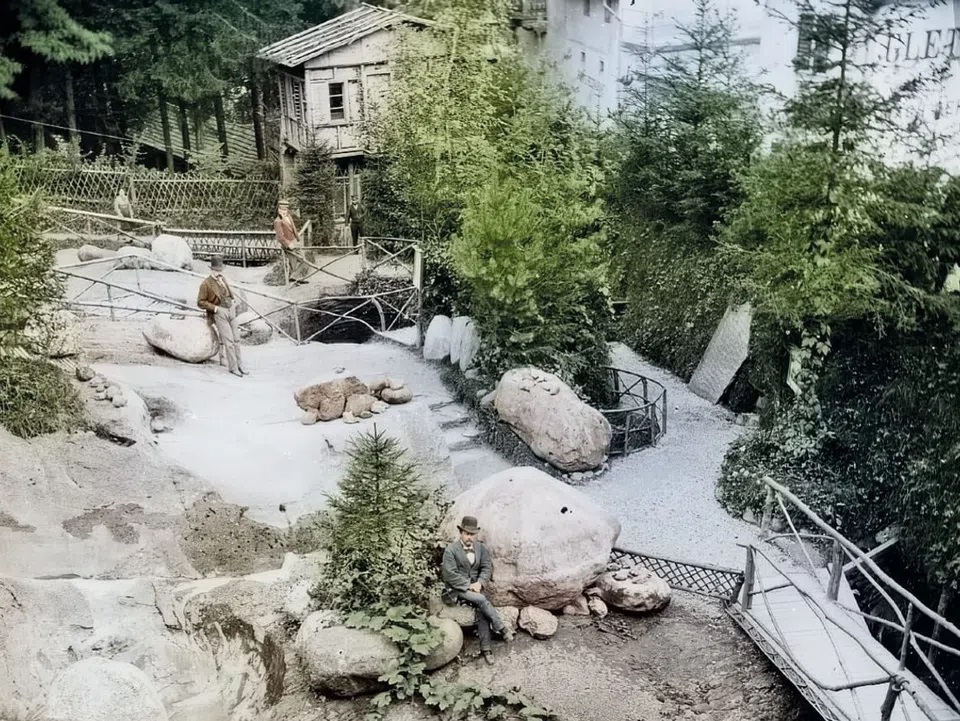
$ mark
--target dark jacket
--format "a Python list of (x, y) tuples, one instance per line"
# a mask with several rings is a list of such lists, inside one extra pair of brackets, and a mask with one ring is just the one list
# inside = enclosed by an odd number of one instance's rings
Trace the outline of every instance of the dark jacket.
[(475, 564), (471, 565), (461, 542), (457, 540), (449, 544), (444, 551), (441, 569), (441, 574), (445, 587), (443, 598), (444, 602), (451, 603), (456, 599), (456, 592), (465, 592), (469, 590), (470, 584), (479, 581), (485, 586), (491, 579), (493, 568), (492, 559), (484, 544), (474, 541)]
[(224, 299), (229, 298), (231, 303), (234, 297), (232, 290), (224, 278), (224, 284), (226, 288), (226, 293), (216, 279), (211, 276), (209, 276), (203, 280), (200, 286), (198, 294), (198, 306), (207, 312), (208, 319), (212, 318), (215, 312), (215, 308), (224, 304)]

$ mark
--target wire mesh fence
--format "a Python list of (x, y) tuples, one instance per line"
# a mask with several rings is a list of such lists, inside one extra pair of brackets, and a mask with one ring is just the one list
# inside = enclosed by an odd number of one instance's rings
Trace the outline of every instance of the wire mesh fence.
[(642, 567), (658, 575), (674, 588), (727, 601), (735, 596), (743, 581), (743, 573), (737, 570), (648, 555), (620, 548), (614, 548), (611, 554), (608, 568), (620, 570), (629, 570), (635, 567)]

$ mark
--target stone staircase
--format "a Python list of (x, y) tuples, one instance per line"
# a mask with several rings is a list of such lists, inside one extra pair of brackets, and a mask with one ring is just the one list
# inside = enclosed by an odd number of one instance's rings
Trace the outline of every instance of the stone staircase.
[(462, 489), (467, 489), (488, 476), (511, 467), (512, 464), (483, 442), (480, 430), (476, 426), (468, 409), (452, 399), (448, 398), (431, 403), (429, 407), (444, 434), (444, 438), (452, 458), (456, 478)]

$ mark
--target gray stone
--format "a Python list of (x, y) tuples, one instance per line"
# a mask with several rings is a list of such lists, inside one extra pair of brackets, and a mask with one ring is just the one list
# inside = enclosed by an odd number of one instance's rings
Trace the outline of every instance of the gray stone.
[(107, 399), (112, 400), (114, 399), (114, 397), (122, 393), (121, 389), (117, 386), (109, 386), (106, 390), (105, 394)]
[(135, 246), (124, 246), (117, 252), (115, 269), (167, 270), (171, 270), (154, 262), (154, 257), (151, 251), (148, 249)]
[(78, 366), (75, 373), (78, 381), (83, 382), (90, 382), (95, 376), (95, 372), (88, 366)]
[(475, 322), (471, 319), (464, 328), (461, 343), (459, 357), (458, 361), (461, 372), (465, 372), (473, 366), (476, 355), (480, 348), (481, 344), (478, 330)]
[(449, 358), (451, 364), (458, 364), (461, 356), (461, 348), (465, 329), (467, 325), (472, 320), (466, 316), (457, 316), (452, 319)]
[(92, 657), (74, 663), (55, 678), (47, 694), (44, 720), (49, 721), (167, 721), (168, 717), (160, 698), (146, 674), (131, 664), (98, 657)]
[(170, 267), (162, 268), (166, 270), (182, 269), (192, 270), (193, 264), (192, 250), (186, 240), (181, 237), (167, 234), (160, 234), (154, 238), (151, 244), (151, 253), (153, 257)]
[(563, 615), (576, 616), (589, 616), (591, 612), (588, 605), (588, 600), (586, 596), (581, 595), (571, 603), (566, 605), (562, 610)]
[(115, 408), (121, 408), (127, 405), (128, 401), (122, 394), (115, 395), (111, 400), (112, 404)]
[(425, 334), (423, 346), (423, 357), (427, 360), (442, 360), (450, 356), (450, 351), (452, 328), (452, 320), (446, 315), (437, 315), (431, 321)]
[(339, 378), (307, 386), (296, 391), (295, 400), (302, 410), (316, 410), (320, 421), (328, 421), (340, 417), (344, 412), (347, 398), (352, 395), (364, 395), (369, 393), (368, 387), (357, 378), (352, 376), (344, 378)]
[(496, 608), (505, 626), (515, 631), (519, 628), (519, 623), (520, 609), (515, 606), (497, 606)]
[(388, 388), (383, 389), (380, 395), (382, 400), (390, 404), (401, 404), (409, 402), (412, 398), (412, 393), (409, 388), (402, 387), (398, 389)]
[(689, 388), (697, 395), (713, 403), (718, 402), (732, 381), (748, 355), (752, 317), (752, 309), (749, 303), (727, 309), (689, 383)]
[(101, 248), (87, 243), (79, 248), (77, 252), (78, 258), (81, 262), (86, 262), (92, 260), (99, 260), (116, 256), (117, 252), (113, 250)]
[(343, 423), (348, 424), (354, 424), (359, 422), (359, 419), (350, 412), (346, 410), (342, 415), (342, 419)]
[(550, 612), (536, 607), (528, 606), (521, 610), (519, 616), (519, 627), (527, 632), (536, 639), (545, 639), (554, 635), (558, 629), (558, 619)]
[(635, 567), (631, 569), (605, 573), (598, 578), (595, 586), (600, 592), (600, 597), (607, 605), (630, 612), (647, 613), (661, 610), (670, 604), (671, 594), (669, 586), (662, 578), (644, 568)]
[(219, 342), (212, 327), (203, 317), (190, 317), (178, 320), (158, 316), (152, 320), (143, 334), (147, 342), (153, 347), (164, 352), (173, 357), (186, 362), (201, 363), (213, 358), (219, 352)]
[(153, 433), (161, 433), (167, 430), (164, 422), (159, 418), (152, 418), (150, 424), (150, 428)]
[(315, 424), (319, 421), (319, 417), (316, 410), (309, 410), (303, 412), (300, 420), (301, 424), (306, 425), (311, 425)]
[(587, 604), (590, 614), (599, 618), (604, 618), (609, 612), (606, 603), (598, 596), (591, 596), (587, 598)]
[(389, 408), (389, 404), (383, 401), (377, 401), (372, 404), (370, 409), (371, 413), (378, 414), (382, 413)]

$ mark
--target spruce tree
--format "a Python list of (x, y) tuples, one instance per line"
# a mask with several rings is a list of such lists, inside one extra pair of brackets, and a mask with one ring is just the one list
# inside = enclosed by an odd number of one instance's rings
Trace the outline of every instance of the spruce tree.
[(337, 494), (329, 496), (329, 514), (323, 524), (329, 540), (329, 558), (313, 594), (324, 607), (347, 611), (384, 607), (425, 604), (436, 575), (433, 560), (441, 509), (439, 493), (429, 490), (399, 442), (374, 426), (373, 432), (364, 432), (354, 440), (349, 451), (350, 462)]

